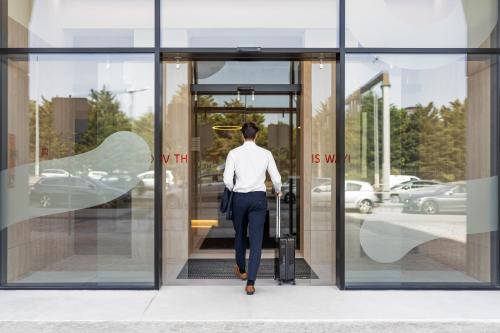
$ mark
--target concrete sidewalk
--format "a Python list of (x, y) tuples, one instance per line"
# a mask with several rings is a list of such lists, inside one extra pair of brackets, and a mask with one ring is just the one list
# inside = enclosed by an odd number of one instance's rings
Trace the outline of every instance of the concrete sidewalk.
[(287, 286), (260, 286), (254, 296), (245, 296), (240, 286), (189, 286), (165, 287), (159, 291), (0, 291), (0, 333), (55, 332), (87, 333), (134, 332), (294, 332), (404, 332), (500, 332), (500, 292), (490, 291), (340, 291), (333, 287)]

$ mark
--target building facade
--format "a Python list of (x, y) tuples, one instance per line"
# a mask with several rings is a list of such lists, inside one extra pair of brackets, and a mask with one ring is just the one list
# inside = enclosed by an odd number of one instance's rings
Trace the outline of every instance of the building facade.
[[(251, 2), (182, 0), (0, 0), (0, 288), (159, 289), (162, 285), (231, 284), (233, 226), (218, 210), (226, 152), (241, 143), (240, 125), (251, 120), (261, 128), (257, 142), (273, 152), (283, 178), (282, 231), (297, 237), (296, 272), (298, 284), (335, 285), (342, 289), (400, 288), (405, 289), (500, 289), (498, 181), (499, 155), (499, 8), (497, 0), (404, 1), (392, 0), (367, 0), (257, 1)], [(260, 281), (274, 284), (272, 274), (276, 228), (276, 206), (269, 182), (268, 207)]]

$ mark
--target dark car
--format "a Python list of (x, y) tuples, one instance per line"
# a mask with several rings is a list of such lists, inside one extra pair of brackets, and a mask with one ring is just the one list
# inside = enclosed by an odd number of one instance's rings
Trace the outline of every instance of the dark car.
[(403, 202), (409, 197), (408, 194), (412, 191), (429, 188), (441, 184), (441, 183), (435, 181), (429, 180), (410, 180), (394, 186), (390, 188), (390, 193), (391, 201), (396, 202)]
[(405, 199), (403, 209), (404, 212), (414, 212), (426, 214), (449, 213), (465, 213), (467, 208), (467, 198), (466, 187), (464, 183), (460, 183), (456, 184), (452, 184), (436, 186), (434, 191), (431, 194), (427, 191), (418, 195), (414, 194), (411, 198)]
[(71, 177), (56, 177), (42, 178), (34, 184), (30, 194), (30, 199), (32, 203), (43, 208), (77, 208), (100, 207), (120, 207), (126, 204), (130, 199), (130, 193), (125, 193), (120, 189), (110, 187), (100, 182), (87, 177), (69, 176)]

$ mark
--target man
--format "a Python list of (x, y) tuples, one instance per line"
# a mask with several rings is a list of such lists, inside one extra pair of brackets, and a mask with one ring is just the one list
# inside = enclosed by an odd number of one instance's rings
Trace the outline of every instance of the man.
[[(281, 196), (281, 178), (271, 152), (256, 145), (255, 141), (259, 128), (252, 122), (246, 122), (241, 129), (244, 140), (243, 145), (231, 150), (227, 156), (224, 173), (224, 182), (226, 187), (233, 191), (233, 224), (235, 231), (235, 252), (236, 264), (234, 268), (237, 276), (243, 280), (247, 280), (245, 290), (248, 295), (254, 294), (255, 290), (254, 286), (260, 263), (263, 237), (267, 208), (266, 185), (265, 186), (266, 171), (268, 171), (272, 181), (276, 195)], [(247, 227), (249, 232), (250, 246), (250, 252), (248, 268), (248, 274), (245, 267)]]

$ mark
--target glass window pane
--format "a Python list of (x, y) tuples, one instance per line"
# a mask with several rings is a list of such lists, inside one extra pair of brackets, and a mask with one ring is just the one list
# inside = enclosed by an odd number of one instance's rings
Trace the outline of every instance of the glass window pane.
[(358, 191), (345, 193), (346, 223), (346, 280), (348, 284), (452, 283), (487, 284), (495, 280), (492, 254), (497, 250), (492, 236), (498, 229), (498, 176), (495, 166), (495, 156), (498, 149), (496, 119), (495, 90), (491, 85), (496, 76), (497, 60), (494, 56), (373, 54), (369, 55), (349, 55), (346, 59), (346, 152), (351, 156), (346, 165), (346, 179), (366, 184)]
[(291, 76), (292, 71), (291, 67), (294, 62), (282, 61), (200, 61), (196, 63), (196, 79), (195, 83), (204, 84), (244, 84), (248, 85), (253, 84), (290, 84), (292, 79)]
[(34, 54), (4, 57), (1, 64), (7, 70), (8, 98), (1, 111), (8, 121), (1, 124), (3, 133), (8, 133), (7, 150), (7, 168), (1, 171), (0, 206), (2, 231), (7, 233), (7, 244), (2, 243), (7, 257), (7, 284), (58, 284), (62, 283), (108, 285), (118, 284), (152, 286), (154, 281), (154, 193), (150, 183), (142, 178), (153, 172), (152, 155), (154, 143), (154, 55), (116, 55), (110, 54), (88, 55), (50, 55)]
[(421, 47), (436, 48), (444, 48), (448, 47), (463, 48), (496, 47), (493, 34), (498, 21), (498, 0), (449, 0), (445, 1), (433, 0), (413, 0), (409, 1), (393, 0), (348, 0), (346, 4), (346, 47), (402, 47), (417, 48)]
[(332, 61), (325, 61), (321, 64), (317, 61), (303, 61), (301, 68), (302, 93), (300, 97), (301, 117), (301, 123), (300, 134), (302, 142), (301, 153), (301, 164), (303, 180), (300, 184), (302, 191), (296, 190), (299, 195), (297, 200), (302, 202), (300, 208), (303, 215), (303, 226), (301, 230), (304, 245), (302, 247), (304, 258), (319, 278), (312, 278), (310, 283), (316, 285), (335, 283), (335, 259), (336, 255), (335, 242), (335, 199), (337, 194), (335, 185), (336, 143), (336, 109), (335, 105), (336, 91), (336, 63)]
[(152, 47), (154, 43), (154, 0), (66, 0), (62, 1), (44, 0), (8, 0), (8, 46), (21, 48), (26, 47)]
[(313, 0), (307, 2), (307, 6), (310, 10), (304, 10), (305, 2), (296, 0), (289, 1), (281, 0), (231, 1), (227, 0), (208, 1), (197, 0), (162, 0), (162, 45), (166, 47), (260, 47), (295, 47), (299, 48), (328, 47), (336, 47), (338, 43), (338, 0)]

